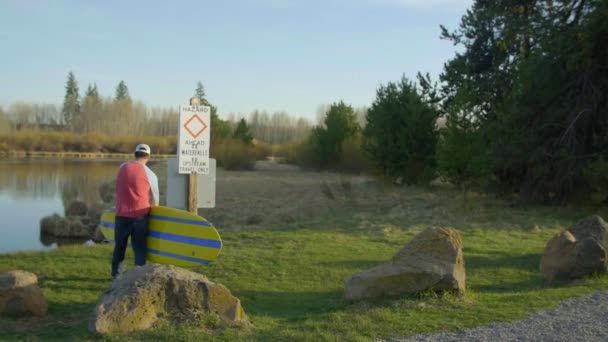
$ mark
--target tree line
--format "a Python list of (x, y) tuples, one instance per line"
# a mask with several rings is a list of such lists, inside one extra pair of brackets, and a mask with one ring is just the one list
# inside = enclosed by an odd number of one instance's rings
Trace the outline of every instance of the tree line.
[[(453, 31), (441, 26), (441, 37), (459, 47), (461, 51), (447, 61), (437, 83), (432, 81), (428, 75), (419, 74), (415, 81), (404, 78), (380, 86), (362, 125), (357, 122), (354, 108), (342, 102), (334, 103), (325, 114), (323, 122), (314, 129), (306, 142), (300, 146), (300, 156), (308, 154), (310, 158), (300, 161), (321, 168), (338, 169), (361, 153), (368, 160), (373, 171), (386, 178), (409, 184), (425, 183), (439, 176), (465, 189), (478, 185), (505, 195), (518, 194), (523, 201), (561, 204), (574, 200), (588, 198), (593, 192), (608, 192), (608, 22), (608, 0), (492, 0), (476, 0), (462, 18), (459, 27)], [(444, 127), (437, 123), (442, 120), (446, 123)]]
[[(0, 134), (9, 134), (25, 129), (51, 131), (64, 131), (82, 134), (99, 133), (110, 136), (175, 136), (178, 128), (179, 116), (178, 108), (149, 107), (140, 101), (134, 101), (131, 97), (125, 81), (120, 81), (112, 97), (105, 97), (100, 94), (96, 84), (89, 84), (82, 95), (74, 73), (68, 72), (63, 105), (17, 102), (4, 109), (0, 106)], [(245, 120), (246, 127), (255, 138), (264, 142), (274, 144), (300, 140), (311, 128), (309, 121), (303, 118), (295, 118), (284, 112), (270, 114), (264, 111), (255, 110), (249, 116), (249, 123)], [(204, 85), (199, 80), (194, 91), (194, 96), (199, 98), (202, 105), (211, 106), (211, 135), (213, 140), (231, 138), (241, 119), (231, 113), (226, 121), (218, 117), (218, 108), (207, 99)]]

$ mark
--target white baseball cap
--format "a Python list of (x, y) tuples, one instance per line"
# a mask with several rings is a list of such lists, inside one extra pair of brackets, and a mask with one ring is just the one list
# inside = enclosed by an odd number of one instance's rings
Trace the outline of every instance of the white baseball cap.
[(149, 145), (145, 144), (138, 144), (135, 149), (135, 152), (141, 152), (145, 153), (149, 155), (151, 155), (151, 150)]

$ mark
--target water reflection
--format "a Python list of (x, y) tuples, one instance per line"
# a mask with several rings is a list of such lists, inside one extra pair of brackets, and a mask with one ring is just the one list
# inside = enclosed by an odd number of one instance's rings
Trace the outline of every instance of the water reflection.
[(14, 159), (0, 162), (0, 191), (16, 198), (36, 199), (61, 197), (64, 204), (68, 204), (75, 200), (80, 200), (86, 203), (96, 203), (100, 201), (97, 186), (103, 182), (111, 181), (120, 162), (112, 161), (64, 160), (38, 160)]
[[(40, 218), (56, 213), (63, 215), (66, 207), (72, 202), (76, 200), (84, 202), (89, 207), (102, 203), (99, 191), (100, 184), (107, 182), (113, 182), (118, 168), (124, 160), (75, 160), (53, 159), (0, 159), (0, 216), (5, 224), (0, 227), (3, 237), (0, 241), (0, 253), (12, 252), (22, 250), (42, 249), (56, 247), (70, 242), (83, 243), (79, 241), (52, 238), (40, 235)], [(159, 176), (161, 195), (164, 195), (165, 182), (164, 171), (165, 166), (164, 162), (156, 162), (149, 165)]]

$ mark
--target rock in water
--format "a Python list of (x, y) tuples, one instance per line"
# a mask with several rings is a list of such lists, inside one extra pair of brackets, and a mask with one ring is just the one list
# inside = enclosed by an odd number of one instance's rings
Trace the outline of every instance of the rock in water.
[(591, 274), (603, 272), (607, 271), (608, 261), (608, 226), (600, 216), (591, 216), (572, 225), (567, 230), (556, 235), (546, 244), (543, 255), (541, 259), (540, 269), (542, 277), (546, 282), (551, 282), (557, 279), (567, 280), (580, 278)]
[(100, 197), (104, 203), (108, 204), (110, 203), (114, 203), (115, 199), (115, 182), (111, 181), (110, 182), (106, 182), (101, 184), (98, 189)]
[(349, 300), (357, 300), (381, 296), (394, 296), (406, 294), (415, 294), (428, 289), (438, 291), (453, 290), (459, 293), (465, 293), (465, 274), (462, 239), (457, 231), (447, 228), (430, 227), (416, 236), (395, 255), (390, 262), (375, 267), (367, 271), (355, 274), (347, 281), (345, 288), (345, 297)]
[(61, 217), (55, 213), (54, 215), (43, 217), (40, 222), (41, 230), (41, 234), (50, 235), (57, 237), (72, 238), (90, 238), (96, 227), (90, 227), (83, 223), (80, 217)]
[(41, 316), (47, 312), (48, 304), (37, 284), (38, 280), (36, 275), (32, 273), (24, 271), (17, 270), (6, 273), (0, 274), (0, 314), (8, 316), (19, 316), (31, 314)]
[(69, 204), (67, 208), (65, 208), (65, 216), (84, 216), (86, 215), (88, 211), (88, 207), (84, 202), (80, 201), (74, 201)]
[(202, 313), (217, 315), (222, 321), (232, 326), (247, 326), (251, 325), (241, 305), (239, 299), (233, 296), (225, 286), (210, 281), (203, 275), (180, 268), (168, 265), (147, 265), (142, 267), (135, 267), (124, 273), (100, 299), (96, 306), (89, 324), (89, 331), (97, 333), (129, 332), (136, 330), (144, 330), (149, 328), (160, 319), (179, 323), (197, 318)]

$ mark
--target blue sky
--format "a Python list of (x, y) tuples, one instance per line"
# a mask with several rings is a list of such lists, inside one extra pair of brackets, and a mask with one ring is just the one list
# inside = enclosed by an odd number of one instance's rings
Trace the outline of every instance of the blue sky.
[(0, 0), (0, 105), (5, 107), (16, 101), (62, 104), (67, 73), (74, 71), (82, 93), (89, 83), (96, 82), (103, 96), (112, 96), (119, 81), (125, 81), (133, 98), (149, 105), (169, 107), (186, 103), (199, 79), (205, 85), (209, 100), (219, 107), (220, 116), (226, 117), (230, 113), (248, 113), (255, 109), (288, 112), (292, 115), (314, 119), (319, 105), (342, 100), (355, 106), (370, 105), (380, 84), (399, 79), (402, 74), (412, 78), (419, 70), (437, 76), (446, 60), (454, 55), (455, 48), (448, 42), (439, 39), (439, 24), (455, 29), (472, 0), (327, 0), (155, 1), (68, 1)]

